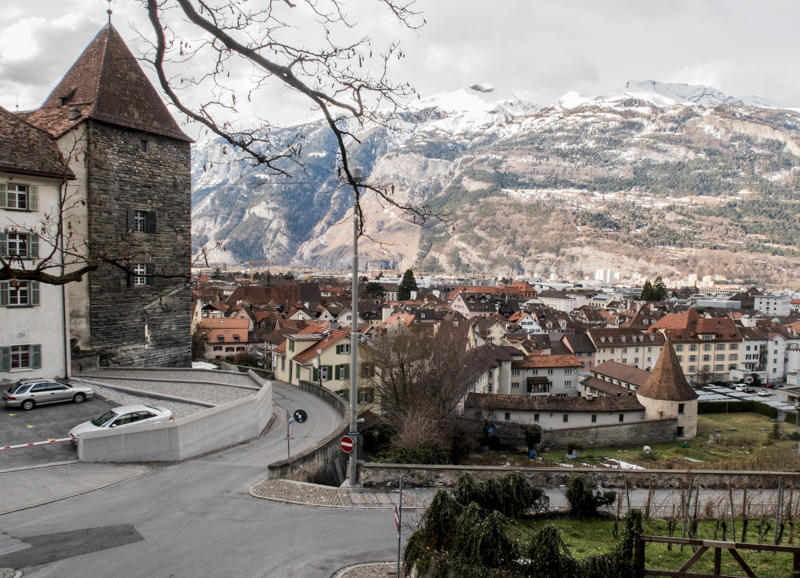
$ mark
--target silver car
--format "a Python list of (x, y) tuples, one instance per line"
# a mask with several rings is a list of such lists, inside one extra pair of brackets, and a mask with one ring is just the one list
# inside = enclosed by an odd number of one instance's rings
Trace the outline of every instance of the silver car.
[(74, 386), (57, 380), (37, 379), (20, 380), (12, 385), (3, 393), (3, 399), (6, 406), (11, 407), (20, 407), (25, 411), (31, 410), (38, 405), (42, 405), (72, 401), (76, 403), (80, 403), (93, 396), (93, 389), (83, 386)]

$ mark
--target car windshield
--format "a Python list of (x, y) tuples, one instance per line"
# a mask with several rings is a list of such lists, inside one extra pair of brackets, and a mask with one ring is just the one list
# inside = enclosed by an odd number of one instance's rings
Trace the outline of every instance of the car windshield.
[(99, 427), (105, 424), (118, 415), (111, 410), (109, 410), (95, 419), (91, 420), (92, 425)]

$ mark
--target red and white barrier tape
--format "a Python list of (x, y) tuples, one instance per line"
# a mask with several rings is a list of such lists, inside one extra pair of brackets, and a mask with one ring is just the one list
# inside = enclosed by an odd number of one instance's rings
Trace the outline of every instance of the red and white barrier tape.
[(52, 440), (41, 441), (14, 445), (0, 446), (0, 451), (15, 449), (19, 449), (23, 448), (47, 445), (59, 443), (63, 443), (72, 441), (72, 438), (68, 437), (69, 438), (50, 439)]

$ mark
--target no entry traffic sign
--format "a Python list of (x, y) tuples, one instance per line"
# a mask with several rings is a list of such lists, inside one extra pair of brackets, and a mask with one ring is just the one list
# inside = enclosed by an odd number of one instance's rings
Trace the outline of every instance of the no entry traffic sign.
[(352, 452), (354, 445), (353, 439), (348, 436), (343, 436), (340, 440), (340, 446), (343, 452), (348, 453), (348, 454)]

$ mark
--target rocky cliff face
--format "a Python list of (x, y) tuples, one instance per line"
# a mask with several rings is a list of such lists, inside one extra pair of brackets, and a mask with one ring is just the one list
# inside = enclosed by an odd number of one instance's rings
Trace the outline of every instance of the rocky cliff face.
[[(485, 102), (486, 95), (461, 91), (432, 100), (421, 110), (387, 119), (390, 126), (362, 129), (355, 159), (372, 182), (392, 183), (400, 200), (431, 204), (447, 211), (448, 221), (414, 225), (396, 209), (367, 199), (368, 236), (362, 244), (362, 266), (511, 275), (580, 275), (608, 268), (648, 275), (721, 274), (744, 280), (786, 282), (800, 259), (800, 228), (795, 226), (800, 206), (800, 113), (733, 98), (704, 87), (636, 82), (615, 94), (589, 99), (567, 94), (556, 106), (542, 108), (518, 102)], [(209, 260), (227, 263), (250, 260), (338, 269), (349, 267), (351, 227), (349, 190), (336, 188), (335, 142), (320, 123), (300, 126), (304, 139), (304, 165), (293, 178), (265, 176), (261, 169), (233, 159), (218, 141), (198, 144), (194, 161), (193, 232), (195, 249), (223, 244), (224, 250), (209, 252)]]

